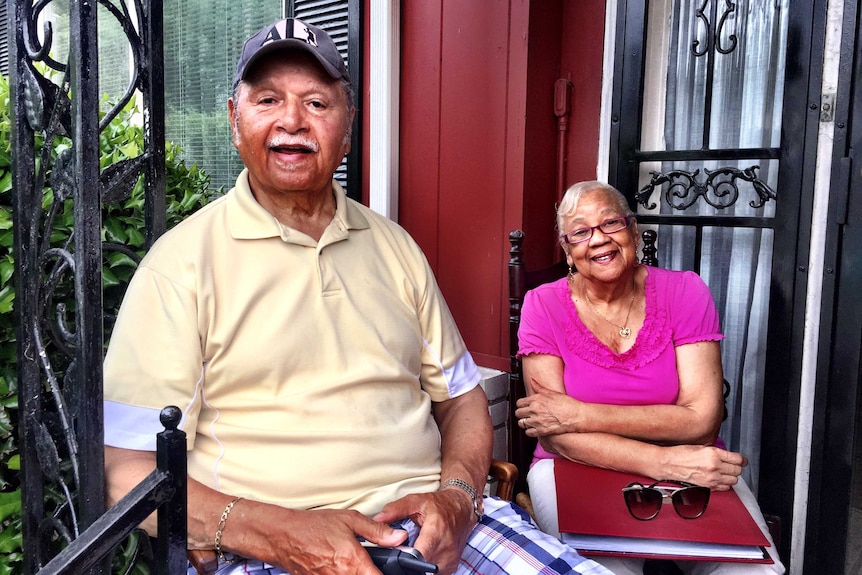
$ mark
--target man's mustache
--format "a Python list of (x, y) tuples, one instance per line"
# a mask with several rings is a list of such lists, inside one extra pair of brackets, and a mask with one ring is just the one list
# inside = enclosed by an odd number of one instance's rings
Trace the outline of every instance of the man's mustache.
[(277, 136), (268, 141), (268, 147), (273, 148), (297, 147), (301, 148), (305, 148), (312, 152), (319, 152), (319, 145), (317, 141), (311, 138), (300, 136)]

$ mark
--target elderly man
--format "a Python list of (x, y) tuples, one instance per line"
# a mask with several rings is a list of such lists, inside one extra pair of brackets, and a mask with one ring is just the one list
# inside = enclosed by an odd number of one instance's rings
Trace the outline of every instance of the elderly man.
[(246, 167), (231, 191), (164, 235), (145, 258), (130, 285), (113, 334), (105, 365), (106, 468), (110, 501), (115, 502), (154, 467), (154, 442), (161, 406), (180, 405), (188, 441), (189, 495), (189, 548), (215, 551), (218, 573), (378, 574), (361, 541), (383, 546), (411, 545), (444, 573), (608, 573), (535, 528), (520, 510), (503, 501), (482, 498), (493, 438), (479, 372), (467, 351), (421, 250), (400, 227), (348, 198), (331, 177), (349, 148), (350, 127), (355, 112), (347, 70), (331, 39), (320, 29), (290, 18), (267, 26), (244, 44), (228, 108), (234, 143)]

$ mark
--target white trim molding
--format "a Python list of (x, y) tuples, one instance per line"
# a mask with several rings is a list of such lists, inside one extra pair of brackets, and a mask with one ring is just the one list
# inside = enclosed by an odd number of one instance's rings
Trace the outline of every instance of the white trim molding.
[(370, 32), (369, 117), (369, 207), (396, 222), (398, 215), (399, 147), (400, 41), (400, 0), (372, 0), (370, 8)]
[(596, 173), (597, 180), (608, 182), (610, 147), (611, 117), (613, 88), (614, 66), (616, 35), (617, 0), (607, 0), (606, 5), (604, 36), (602, 84), (601, 95), (599, 141)]

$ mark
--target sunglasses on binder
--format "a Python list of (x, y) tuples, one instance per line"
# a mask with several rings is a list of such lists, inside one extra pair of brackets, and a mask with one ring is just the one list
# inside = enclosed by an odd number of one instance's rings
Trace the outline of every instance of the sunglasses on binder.
[[(688, 483), (669, 480), (662, 480), (647, 486), (635, 481), (622, 489), (623, 496), (629, 512), (635, 519), (647, 521), (655, 518), (659, 513), (665, 499), (670, 499), (677, 514), (686, 519), (695, 519), (701, 517), (706, 510), (710, 496), (709, 488)], [(673, 487), (659, 484), (673, 484)]]

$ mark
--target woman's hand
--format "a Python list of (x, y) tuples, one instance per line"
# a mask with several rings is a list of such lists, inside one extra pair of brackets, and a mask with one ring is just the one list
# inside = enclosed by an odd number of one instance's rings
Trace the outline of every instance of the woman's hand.
[(739, 477), (748, 461), (743, 455), (712, 446), (690, 445), (662, 446), (603, 433), (573, 433), (540, 437), (539, 442), (545, 450), (576, 462), (644, 476), (659, 480), (672, 480), (689, 482), (718, 491), (728, 490), (739, 481)]
[(657, 479), (669, 479), (688, 482), (708, 487), (713, 490), (720, 491), (728, 490), (737, 483), (744, 467), (748, 464), (747, 458), (741, 454), (710, 446), (681, 445), (662, 447), (662, 459), (658, 463), (659, 468), (649, 475)]
[(532, 437), (540, 437), (579, 431), (577, 423), (580, 418), (580, 407), (584, 404), (564, 393), (549, 390), (541, 386), (534, 379), (532, 383), (533, 393), (523, 398), (518, 399), (515, 414), (518, 419), (518, 426), (525, 430), (526, 435)]
[(421, 528), (414, 546), (427, 561), (437, 564), (441, 575), (448, 575), (454, 572), (457, 568), (469, 535), (476, 524), (476, 519), (472, 501), (467, 493), (457, 488), (452, 488), (430, 493), (412, 494), (387, 504), (373, 519), (385, 523), (408, 517)]

